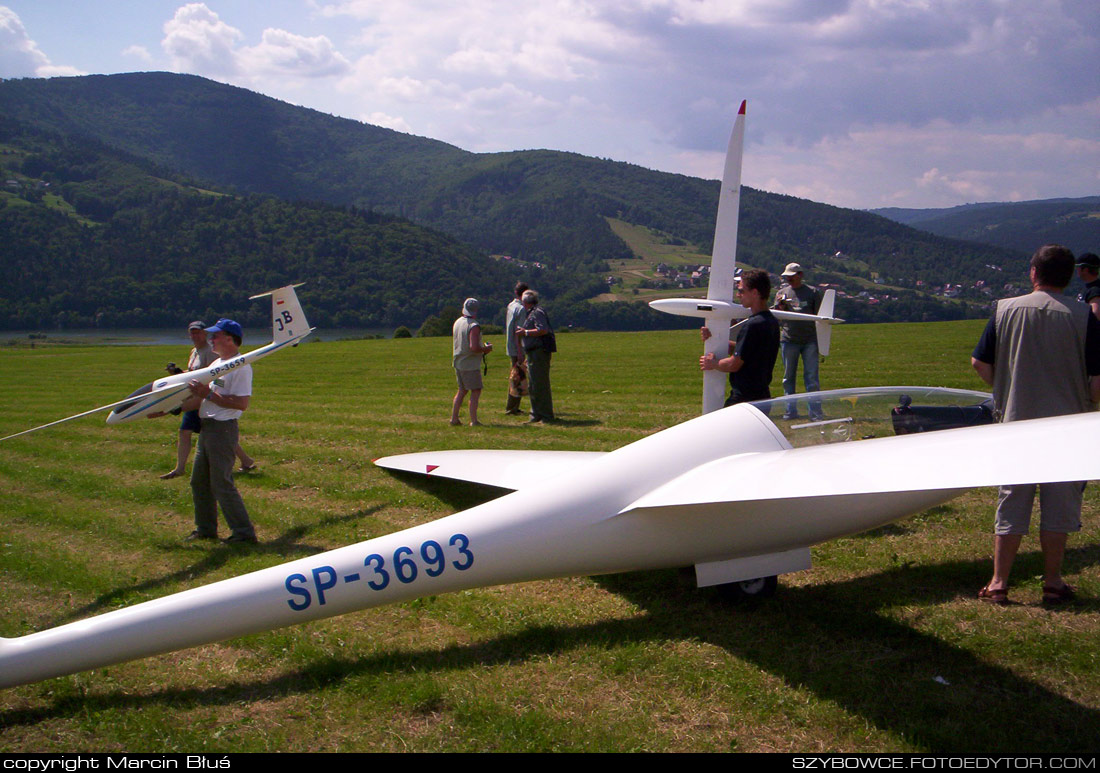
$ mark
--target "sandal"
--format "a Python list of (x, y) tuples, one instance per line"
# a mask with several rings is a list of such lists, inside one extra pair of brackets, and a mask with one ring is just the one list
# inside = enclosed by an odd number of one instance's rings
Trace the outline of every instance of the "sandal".
[(978, 594), (979, 600), (988, 603), (999, 605), (1006, 605), (1009, 603), (1007, 589), (990, 589), (988, 585), (980, 590)]
[(1062, 588), (1056, 588), (1052, 586), (1044, 586), (1042, 590), (1042, 603), (1057, 604), (1072, 600), (1076, 597), (1076, 589), (1067, 583), (1063, 583)]

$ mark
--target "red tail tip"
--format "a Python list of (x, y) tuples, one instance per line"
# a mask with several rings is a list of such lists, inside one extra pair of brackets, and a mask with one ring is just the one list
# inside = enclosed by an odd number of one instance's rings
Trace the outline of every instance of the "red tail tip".
[(746, 112), (746, 106), (747, 100), (743, 100), (739, 109), (738, 114), (739, 115), (744, 115)]

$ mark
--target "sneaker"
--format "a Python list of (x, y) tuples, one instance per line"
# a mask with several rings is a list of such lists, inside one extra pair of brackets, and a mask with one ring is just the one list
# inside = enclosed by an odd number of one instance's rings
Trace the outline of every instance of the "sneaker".
[(232, 534), (221, 541), (225, 544), (257, 544), (259, 539), (254, 535), (250, 535)]
[(204, 533), (194, 529), (189, 535), (184, 538), (184, 541), (213, 540), (217, 540), (218, 538), (216, 534), (213, 535)]

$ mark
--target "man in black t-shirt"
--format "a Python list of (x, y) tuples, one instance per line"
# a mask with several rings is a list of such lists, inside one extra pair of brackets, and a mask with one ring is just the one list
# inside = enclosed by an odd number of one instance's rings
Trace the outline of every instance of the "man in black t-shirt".
[(1089, 305), (1094, 315), (1100, 320), (1100, 257), (1093, 253), (1084, 253), (1076, 261), (1077, 276), (1085, 283), (1084, 291), (1078, 295), (1078, 300)]
[[(730, 343), (730, 356), (719, 360), (712, 352), (700, 357), (700, 370), (716, 370), (730, 374), (731, 393), (725, 405), (771, 398), (770, 384), (779, 349), (780, 330), (778, 322), (767, 306), (771, 289), (770, 277), (764, 270), (755, 269), (743, 272), (739, 282), (740, 300), (743, 306), (754, 313), (738, 327), (736, 340)], [(703, 327), (701, 332), (704, 342), (712, 335), (707, 327)]]

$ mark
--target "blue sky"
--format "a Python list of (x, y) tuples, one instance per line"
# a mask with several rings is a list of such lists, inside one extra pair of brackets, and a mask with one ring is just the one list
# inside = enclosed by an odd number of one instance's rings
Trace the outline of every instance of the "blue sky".
[(847, 207), (937, 207), (966, 203), (1100, 194), (1100, 6), (1096, 0), (462, 0), (209, 0), (199, 3), (158, 0), (0, 0), (0, 77), (42, 77), (151, 70), (187, 72), (238, 85), (296, 104), (444, 141), (475, 152), (536, 148), (565, 150), (708, 178), (718, 178), (729, 128), (740, 99), (749, 99), (744, 182), (750, 186)]

